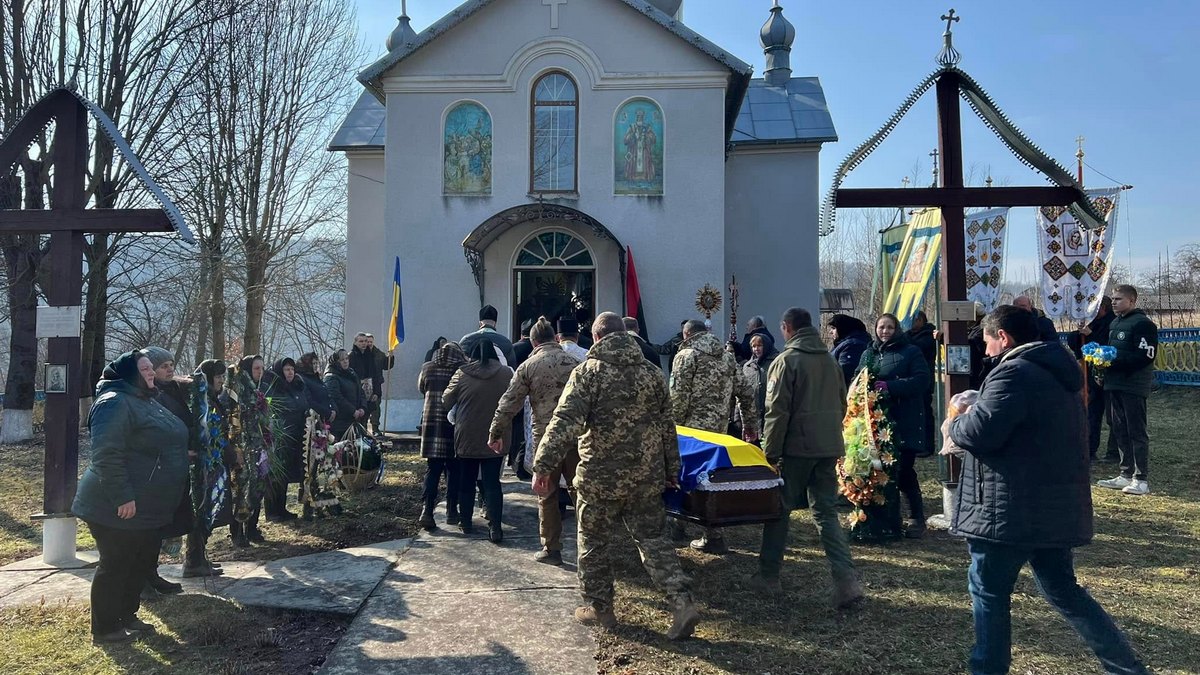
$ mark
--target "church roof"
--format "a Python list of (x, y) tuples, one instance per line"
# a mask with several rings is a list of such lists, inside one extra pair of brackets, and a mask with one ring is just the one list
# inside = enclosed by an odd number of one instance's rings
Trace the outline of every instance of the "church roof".
[[(727, 134), (732, 132), (734, 119), (753, 71), (751, 66), (662, 11), (647, 0), (619, 0), (731, 70), (733, 74), (726, 96), (727, 118)], [(461, 23), (475, 13), (496, 0), (466, 0), (465, 2), (417, 35), (413, 41), (397, 45), (391, 51), (359, 73), (357, 79), (381, 101), (384, 97), (380, 77), (398, 63)]]
[(330, 142), (327, 150), (334, 151), (361, 150), (377, 148), (381, 150), (385, 147), (386, 109), (369, 91), (363, 91)]
[(794, 77), (783, 87), (770, 86), (764, 79), (751, 79), (748, 91), (737, 118), (730, 142), (739, 145), (796, 143), (836, 142), (838, 138), (819, 79), (815, 77)]

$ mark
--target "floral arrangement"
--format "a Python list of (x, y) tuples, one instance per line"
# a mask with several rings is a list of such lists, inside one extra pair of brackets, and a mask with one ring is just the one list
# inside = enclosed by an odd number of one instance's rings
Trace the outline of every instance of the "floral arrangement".
[(230, 472), (234, 504), (234, 518), (241, 522), (247, 521), (254, 507), (262, 498), (273, 455), (274, 435), (270, 407), (265, 396), (257, 387), (249, 374), (234, 366), (227, 375), (224, 393), (231, 403), (229, 414), (229, 435), (234, 451), (235, 463)]
[(207, 380), (202, 372), (197, 372), (193, 378), (190, 401), (192, 413), (197, 421), (197, 428), (192, 444), (198, 460), (193, 464), (193, 481), (192, 496), (195, 515), (204, 521), (210, 530), (228, 495), (228, 483), (224, 462), (224, 454), (228, 446), (224, 415), (219, 406), (210, 406)]
[(1117, 354), (1117, 350), (1113, 347), (1099, 344), (1095, 342), (1090, 342), (1083, 346), (1081, 349), (1085, 361), (1091, 368), (1095, 378), (1098, 383), (1103, 384), (1105, 370), (1110, 367)]
[(330, 449), (330, 427), (317, 414), (313, 413), (309, 417), (306, 431), (305, 446), (305, 478), (302, 489), (301, 501), (307, 509), (332, 509), (340, 505), (334, 489), (342, 475), (340, 464), (336, 461)]
[(844, 457), (838, 461), (837, 470), (840, 482), (839, 492), (855, 506), (849, 517), (852, 525), (867, 522), (867, 507), (884, 505), (886, 501), (883, 489), (891, 480), (891, 473), (894, 462), (893, 433), (885, 412), (886, 392), (877, 390), (872, 367), (861, 370), (851, 383), (847, 397), (847, 410), (843, 422)]

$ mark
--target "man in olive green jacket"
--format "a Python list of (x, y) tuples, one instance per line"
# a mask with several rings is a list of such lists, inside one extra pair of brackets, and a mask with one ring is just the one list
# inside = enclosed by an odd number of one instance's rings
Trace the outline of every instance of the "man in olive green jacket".
[(838, 608), (847, 607), (863, 597), (850, 554), (848, 542), (835, 509), (838, 494), (837, 461), (844, 453), (842, 422), (846, 408), (846, 388), (843, 372), (821, 340), (808, 311), (793, 307), (784, 312), (780, 326), (787, 345), (769, 368), (766, 392), (766, 409), (762, 447), (768, 459), (780, 472), (783, 479), (784, 516), (778, 521), (765, 525), (760, 553), (760, 570), (752, 579), (752, 584), (762, 590), (778, 593), (782, 591), (779, 579), (787, 537), (791, 509), (812, 507), (816, 527), (831, 567), (834, 584), (833, 603)]

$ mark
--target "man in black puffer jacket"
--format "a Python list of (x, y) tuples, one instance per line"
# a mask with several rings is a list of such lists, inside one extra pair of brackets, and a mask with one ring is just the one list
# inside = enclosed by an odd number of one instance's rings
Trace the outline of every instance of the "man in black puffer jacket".
[(1040, 341), (1033, 315), (1014, 306), (1002, 306), (984, 319), (983, 328), (989, 355), (1000, 359), (983, 384), (978, 402), (949, 423), (949, 437), (966, 452), (951, 531), (966, 537), (971, 558), (969, 589), (973, 602), (976, 643), (970, 659), (972, 673), (1008, 673), (1011, 657), (1010, 597), (1021, 568), (1029, 562), (1042, 595), (1067, 619), (1095, 653), (1109, 673), (1148, 673), (1123, 633), (1098, 603), (1076, 582), (1071, 549), (1089, 543), (1094, 533), (1081, 371), (1069, 351), (1057, 343)]

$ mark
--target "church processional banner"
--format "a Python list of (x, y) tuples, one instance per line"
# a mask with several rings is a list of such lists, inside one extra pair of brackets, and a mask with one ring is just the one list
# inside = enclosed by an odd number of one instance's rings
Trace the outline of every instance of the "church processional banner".
[(1041, 207), (1037, 214), (1039, 255), (1043, 276), (1041, 286), (1045, 315), (1054, 318), (1064, 317), (1083, 322), (1090, 321), (1096, 314), (1111, 273), (1111, 258), (1112, 246), (1115, 241), (1116, 219), (1120, 187), (1084, 191), (1099, 213), (1104, 216), (1107, 227), (1091, 231), (1081, 228), (1066, 207), (1056, 206)]
[(965, 223), (967, 299), (983, 304), (985, 312), (991, 313), (999, 303), (1000, 284), (1003, 277), (1007, 223), (1009, 207), (985, 210), (968, 216)]
[(882, 282), (882, 294), (885, 299), (890, 292), (900, 254), (909, 225), (907, 222), (885, 229), (881, 234), (880, 249), (878, 265)]
[(904, 327), (910, 325), (912, 317), (919, 309), (935, 269), (941, 250), (942, 222), (940, 209), (926, 209), (916, 214), (910, 223), (897, 261), (895, 275), (884, 305), (884, 312), (895, 314)]
[(621, 106), (617, 112), (614, 125), (614, 193), (618, 195), (644, 195), (659, 196), (664, 194), (664, 124), (662, 112), (656, 103), (647, 99), (634, 99)]

